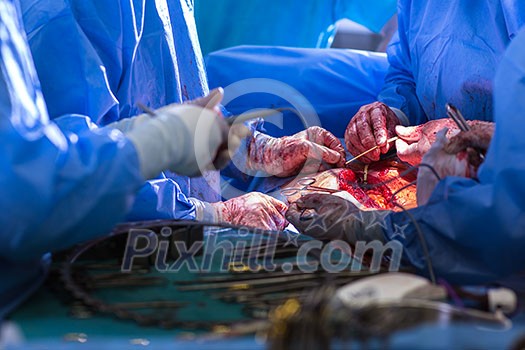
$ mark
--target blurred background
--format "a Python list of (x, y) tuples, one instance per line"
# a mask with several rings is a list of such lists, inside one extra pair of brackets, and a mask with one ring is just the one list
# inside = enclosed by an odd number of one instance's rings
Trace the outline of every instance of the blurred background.
[(396, 0), (198, 0), (194, 0), (196, 21), (202, 49), (204, 55), (217, 50), (239, 45), (261, 45), (312, 48), (349, 48), (384, 52), (387, 43), (397, 28), (396, 14)]

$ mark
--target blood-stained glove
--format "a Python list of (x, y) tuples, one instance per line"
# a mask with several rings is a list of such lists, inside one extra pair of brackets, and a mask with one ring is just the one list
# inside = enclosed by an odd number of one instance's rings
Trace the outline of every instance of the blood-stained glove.
[(448, 129), (443, 129), (437, 133), (436, 140), (423, 157), (418, 173), (417, 180), (417, 199), (418, 205), (426, 205), (433, 191), (440, 180), (447, 176), (470, 177), (470, 169), (467, 156), (465, 152), (455, 153), (448, 153), (444, 150), (448, 141), (446, 136)]
[(470, 130), (465, 132), (461, 132), (450, 138), (445, 147), (445, 151), (451, 154), (455, 154), (463, 151), (467, 151), (469, 155), (469, 163), (473, 165), (481, 164), (480, 153), (484, 155), (487, 152), (493, 136), (495, 128), (495, 123), (489, 122), (473, 121), (468, 123), (470, 127)]
[(285, 177), (299, 174), (314, 173), (320, 171), (326, 170), (332, 167), (343, 167), (345, 160), (345, 152), (341, 143), (333, 134), (322, 128), (315, 126), (291, 136), (287, 136), (279, 138), (274, 138), (264, 134), (258, 133), (253, 137), (248, 146), (248, 151), (247, 168), (251, 171), (262, 171), (270, 175), (281, 177)]
[(268, 230), (283, 230), (288, 224), (285, 218), (285, 213), (288, 207), (284, 203), (274, 198), (264, 194), (256, 192), (252, 192), (239, 197), (234, 198), (224, 202), (210, 203), (203, 202), (191, 197), (190, 199), (196, 206), (196, 220), (217, 223), (227, 223), (240, 226), (244, 226)]
[(385, 235), (383, 232), (383, 224), (385, 217), (391, 212), (386, 210), (382, 211), (367, 211), (358, 209), (354, 204), (347, 200), (338, 196), (318, 193), (314, 193), (303, 196), (295, 202), (291, 204), (286, 214), (286, 219), (302, 233), (321, 240), (342, 240), (354, 245), (357, 241), (365, 241), (367, 242), (377, 240), (385, 243)]
[[(459, 133), (459, 129), (454, 121), (449, 118), (443, 119), (433, 120), (421, 125), (410, 127), (396, 126), (396, 133), (399, 138), (396, 142), (397, 155), (400, 159), (413, 165), (418, 165), (425, 154), (436, 140), (437, 133), (444, 128), (448, 128), (447, 137), (449, 140)], [(487, 149), (494, 130), (494, 123), (482, 121), (467, 121), (468, 125), (473, 131), (465, 134), (461, 132), (462, 138), (457, 140), (459, 146), (459, 140), (464, 138), (471, 138), (466, 142), (472, 144), (485, 142)], [(454, 152), (451, 147), (448, 153), (456, 153), (460, 150)]]
[(456, 176), (470, 178), (476, 178), (478, 169), (482, 163), (491, 141), (494, 130), (495, 124), (488, 122), (479, 122), (475, 123), (470, 123), (470, 130), (466, 132), (460, 132), (448, 139), (449, 132), (445, 129), (438, 132), (437, 139), (430, 149), (424, 156), (422, 160), (422, 165), (418, 171), (417, 184), (417, 197), (418, 205), (423, 205), (427, 203), (438, 182), (445, 177), (450, 176)]
[(459, 132), (458, 127), (452, 119), (447, 118), (445, 119), (433, 120), (421, 125), (409, 127), (396, 126), (395, 131), (399, 138), (395, 143), (398, 157), (402, 160), (412, 165), (418, 165), (425, 154), (436, 140), (436, 136), (439, 131), (445, 128), (448, 129), (447, 137), (451, 137)]
[(395, 126), (401, 123), (395, 112), (386, 105), (380, 102), (375, 102), (364, 106), (363, 105), (351, 120), (348, 125), (345, 134), (345, 142), (348, 150), (354, 157), (376, 146), (381, 146), (376, 150), (371, 152), (359, 159), (363, 162), (368, 163), (379, 160), (381, 154), (387, 153), (393, 145), (386, 141), (395, 135)]

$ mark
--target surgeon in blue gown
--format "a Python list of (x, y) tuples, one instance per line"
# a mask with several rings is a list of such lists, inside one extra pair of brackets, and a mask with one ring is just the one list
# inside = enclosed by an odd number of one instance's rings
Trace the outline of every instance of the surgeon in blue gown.
[[(524, 271), (525, 257), (522, 249), (525, 243), (525, 142), (524, 135), (525, 129), (525, 29), (513, 33), (514, 38), (504, 55), (500, 58), (493, 85), (493, 117), (496, 124), (496, 129), (485, 160), (478, 173), (479, 180), (448, 176), (438, 183), (426, 205), (410, 210), (412, 218), (405, 213), (388, 213), (384, 221), (374, 221), (380, 217), (369, 212), (362, 215), (346, 201), (333, 196), (327, 197), (315, 195), (304, 197), (303, 201), (291, 207), (287, 215), (288, 219), (303, 230), (320, 238), (341, 239), (354, 243), (359, 240), (368, 241), (374, 239), (384, 242), (395, 240), (402, 244), (405, 261), (424, 273), (428, 272), (428, 257), (430, 258), (437, 276), (459, 284), (470, 284), (500, 281), (508, 277), (507, 282), (516, 283), (516, 277)], [(349, 218), (343, 225), (351, 225), (356, 231), (345, 231), (341, 221), (333, 226), (322, 229), (311, 224), (310, 220), (299, 220), (300, 212), (308, 207), (327, 220), (334, 215)], [(417, 235), (416, 222), (423, 232), (429, 253), (427, 258), (421, 237)], [(342, 209), (331, 211), (324, 211), (327, 201), (332, 201)]]
[[(189, 2), (179, 0), (160, 5), (155, 1), (57, 1), (21, 0), (21, 5), (24, 24), (50, 116), (54, 118), (67, 113), (76, 113), (89, 116), (97, 125), (104, 125), (142, 113), (138, 103), (154, 108), (177, 102), (192, 100), (207, 93), (208, 89), (202, 61), (198, 51), (198, 42), (193, 20), (180, 20), (192, 16)], [(214, 172), (207, 173), (204, 178), (192, 179), (167, 172), (142, 187), (127, 218), (129, 220), (140, 220), (166, 218), (191, 219), (195, 218), (195, 207), (188, 198), (193, 197), (210, 202), (220, 201), (218, 173)], [(163, 17), (159, 16), (157, 4), (162, 11)]]
[[(2, 243), (0, 247), (0, 320), (39, 286), (49, 265), (49, 252), (65, 249), (75, 244), (107, 234), (116, 223), (122, 220), (132, 204), (136, 192), (145, 181), (168, 169), (187, 175), (198, 175), (216, 161), (215, 156), (221, 154), (226, 140), (222, 131), (226, 125), (221, 115), (211, 109), (204, 109), (196, 105), (167, 106), (154, 118), (143, 116), (130, 118), (128, 122), (136, 124), (135, 130), (122, 132), (117, 126), (97, 127), (87, 116), (67, 114), (50, 122), (22, 24), (18, 1), (0, 0), (0, 185), (2, 192), (0, 199), (0, 235)], [(194, 138), (197, 125), (205, 126), (204, 130), (211, 130), (208, 137)], [(197, 157), (196, 149), (202, 146), (211, 152)]]
[(492, 93), (495, 70), (506, 48), (525, 21), (525, 2), (518, 0), (502, 0), (458, 1), (453, 4), (437, 0), (420, 2), (409, 0), (398, 0), (398, 34), (392, 41), (387, 50), (390, 67), (385, 78), (385, 82), (376, 102), (362, 107), (349, 122), (345, 134), (345, 143), (351, 154), (359, 154), (377, 145), (379, 149), (368, 154), (360, 160), (367, 162), (375, 161), (394, 147), (394, 143), (387, 143), (387, 139), (396, 135), (396, 131), (403, 139), (395, 142), (398, 154), (402, 160), (416, 157), (417, 147), (411, 147), (404, 137), (410, 131), (396, 125), (419, 125), (429, 121), (446, 117), (445, 103), (450, 103), (457, 107), (467, 120), (493, 121), (493, 104)]
[[(88, 114), (97, 125), (107, 125), (140, 113), (139, 103), (154, 108), (169, 104), (189, 101), (208, 93), (208, 85), (193, 16), (193, 1), (97, 0), (52, 1), (34, 0), (22, 0), (23, 19), (51, 118), (67, 113)], [(210, 221), (219, 220), (209, 203), (220, 203), (219, 172), (209, 171), (201, 178), (192, 179), (168, 172), (142, 186), (127, 220), (168, 219), (196, 219)], [(244, 145), (241, 158), (255, 155), (249, 163), (252, 168), (246, 170), (270, 172), (267, 164), (279, 162), (280, 149), (296, 147), (298, 158), (305, 162), (309, 149), (321, 147), (322, 154), (331, 153), (331, 159), (321, 156), (325, 162), (335, 165), (344, 161), (344, 151), (339, 142), (331, 144), (318, 140), (333, 139), (325, 130), (316, 129), (306, 134), (297, 135), (291, 144), (288, 140), (270, 139), (256, 131), (257, 141)], [(275, 206), (282, 207), (282, 203), (268, 204), (269, 198), (251, 193), (250, 203), (259, 202), (259, 211), (272, 211)], [(245, 224), (241, 216), (222, 215), (222, 219), (234, 224)], [(279, 225), (269, 225), (262, 228), (283, 228)], [(268, 144), (274, 145), (273, 150), (269, 150)]]

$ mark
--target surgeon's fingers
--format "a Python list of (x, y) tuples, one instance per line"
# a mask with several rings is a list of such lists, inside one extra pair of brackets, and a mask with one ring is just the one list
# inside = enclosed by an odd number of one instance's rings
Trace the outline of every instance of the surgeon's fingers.
[(469, 147), (485, 151), (487, 150), (490, 144), (492, 138), (492, 134), (487, 134), (479, 133), (474, 130), (462, 132), (452, 137), (449, 141), (445, 146), (444, 149), (447, 153), (451, 154), (455, 154), (467, 149)]
[(297, 145), (297, 153), (298, 157), (304, 157), (304, 162), (299, 166), (302, 166), (301, 173), (307, 173), (316, 172), (324, 165), (333, 167), (340, 163), (342, 155), (334, 150), (328, 148), (309, 141), (303, 141)]
[(287, 217), (290, 222), (304, 233), (314, 237), (325, 239), (337, 239), (343, 235), (346, 221), (353, 214), (359, 211), (354, 205), (345, 199), (327, 194), (313, 193), (300, 198), (294, 205), (292, 210), (288, 210)]
[(386, 145), (388, 137), (387, 124), (387, 112), (385, 107), (381, 105), (375, 108), (370, 111), (370, 121), (375, 139), (375, 144), (381, 147)]
[[(347, 128), (345, 135), (345, 142), (348, 150), (352, 156), (356, 156), (363, 152), (367, 150), (365, 146), (363, 146), (359, 137), (357, 129), (357, 120), (358, 120), (355, 116), (350, 122)], [(360, 158), (360, 162), (368, 163), (372, 162), (372, 159), (369, 159), (366, 155)]]
[(296, 203), (291, 203), (286, 213), (286, 219), (290, 222), (295, 226), (297, 227), (296, 224), (300, 222), (301, 215), (302, 209), (299, 209)]
[(322, 160), (325, 163), (335, 166), (341, 163), (345, 159), (344, 154), (341, 154), (341, 153), (329, 148), (322, 146), (314, 144), (313, 145), (313, 151), (316, 153), (321, 152)]
[(401, 125), (397, 125), (395, 128), (395, 131), (398, 137), (403, 140), (407, 143), (413, 143), (419, 141), (422, 135), (421, 127), (419, 126), (405, 127)]
[(296, 201), (296, 205), (301, 209), (313, 209), (319, 211), (323, 211), (323, 210), (333, 206), (338, 207), (344, 209), (349, 202), (342, 198), (328, 194), (320, 193), (312, 193), (301, 197)]
[(287, 225), (287, 221), (285, 216), (288, 209), (288, 206), (282, 202), (272, 197), (268, 198), (269, 205), (266, 209), (271, 220), (267, 221), (273, 226), (270, 228), (277, 230), (283, 230)]
[(423, 156), (428, 152), (432, 145), (427, 137), (423, 137), (420, 141), (415, 143), (409, 144), (399, 138), (396, 142), (396, 148), (398, 157), (402, 160), (412, 165), (416, 165), (420, 164)]
[(306, 213), (303, 209), (298, 208), (298, 206), (294, 203), (290, 205), (290, 206), (286, 214), (286, 218), (288, 222), (289, 222), (297, 229), (302, 233), (312, 234), (308, 229), (311, 225), (313, 219), (314, 219), (315, 215), (311, 215)]
[(419, 150), (419, 144), (417, 143), (407, 144), (403, 139), (398, 139), (396, 142), (396, 148), (399, 159), (412, 165), (417, 165), (421, 163), (422, 155)]
[(310, 134), (308, 138), (311, 141), (322, 146), (324, 146), (340, 154), (340, 158), (338, 163), (336, 164), (339, 168), (344, 166), (344, 161), (346, 156), (344, 148), (339, 139), (334, 135), (330, 132), (320, 127), (315, 126), (308, 129)]
[(188, 102), (189, 104), (193, 104), (201, 107), (213, 110), (218, 111), (218, 107), (222, 101), (224, 96), (224, 90), (220, 87), (215, 89), (214, 89), (207, 95), (203, 97), (198, 98)]
[(269, 230), (282, 230), (287, 224), (285, 216), (287, 208), (286, 204), (270, 196), (255, 192), (252, 192), (243, 196), (234, 198), (226, 202), (231, 218), (231, 223), (236, 225), (254, 227)]
[[(383, 107), (385, 111), (387, 116), (386, 119), (386, 124), (387, 134), (389, 139), (395, 136), (396, 135), (395, 130), (395, 126), (400, 125), (400, 121), (399, 119), (396, 115), (388, 106), (384, 105), (381, 106)], [(387, 154), (390, 149), (394, 147), (394, 143), (390, 142), (387, 141), (384, 146), (383, 145), (380, 149), (382, 154)]]
[[(256, 226), (268, 230), (277, 230), (281, 231), (287, 226), (288, 222), (286, 219), (285, 214), (278, 212), (274, 210), (273, 211), (269, 210), (266, 210), (261, 213), (259, 213), (258, 222)], [(251, 222), (246, 225), (254, 225)]]
[(268, 196), (267, 198), (269, 202), (269, 204), (273, 206), (278, 212), (284, 215), (288, 208), (288, 206), (284, 203), (283, 202), (272, 197)]
[[(361, 152), (363, 152), (376, 146), (376, 142), (374, 132), (372, 128), (370, 111), (365, 113), (360, 114), (356, 122), (356, 127), (357, 131), (360, 141), (364, 148)], [(380, 156), (380, 151), (381, 150), (377, 149), (367, 154), (367, 158), (373, 161), (379, 160)]]

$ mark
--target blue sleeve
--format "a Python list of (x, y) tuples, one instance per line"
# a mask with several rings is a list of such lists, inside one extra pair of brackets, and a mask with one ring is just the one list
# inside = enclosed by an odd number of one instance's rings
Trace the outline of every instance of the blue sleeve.
[(44, 102), (25, 36), (16, 11), (11, 1), (0, 0), (0, 91), (0, 185), (2, 192), (0, 199), (0, 209), (1, 238), (0, 258), (9, 261), (33, 261), (46, 252), (63, 249), (80, 242), (94, 238), (109, 232), (113, 225), (123, 218), (131, 203), (135, 192), (143, 181), (140, 175), (137, 155), (133, 146), (120, 132), (113, 130), (97, 129), (86, 117), (70, 116), (60, 121), (70, 126), (67, 130), (58, 124), (49, 121)]
[(195, 207), (183, 192), (178, 184), (172, 179), (168, 178), (162, 175), (157, 179), (147, 181), (140, 189), (137, 194), (131, 210), (126, 214), (126, 221), (136, 221), (147, 220), (166, 219), (195, 220)]
[(387, 53), (389, 65), (388, 71), (386, 75), (384, 85), (377, 99), (391, 107), (399, 109), (404, 112), (408, 118), (411, 125), (419, 125), (429, 120), (419, 102), (416, 92), (416, 82), (413, 75), (412, 68), (413, 63), (408, 46), (407, 33), (410, 28), (410, 14), (409, 9), (410, 1), (400, 1), (398, 7), (398, 31), (392, 39), (387, 49)]
[[(525, 243), (525, 164), (525, 139), (523, 135), (525, 131), (525, 42), (525, 31), (522, 30), (509, 47), (498, 69), (494, 88), (496, 131), (485, 162), (480, 169), (478, 182), (470, 179), (446, 178), (440, 182), (434, 191), (428, 205), (410, 211), (419, 224), (428, 244), (436, 274), (449, 280), (454, 283), (480, 283), (499, 280), (521, 271), (525, 265), (525, 255), (522, 250)], [(391, 215), (391, 229), (387, 234), (390, 239), (398, 239), (405, 245), (405, 255), (412, 264), (423, 271), (427, 269), (420, 241), (413, 224), (403, 212)]]
[(282, 118), (271, 118), (265, 119), (264, 127), (270, 135), (279, 137), (296, 133), (308, 126), (319, 125), (332, 132), (338, 137), (342, 137), (350, 118), (361, 106), (375, 101), (382, 86), (388, 63), (384, 54), (370, 53), (360, 51), (331, 49), (306, 49), (279, 47), (249, 46), (242, 46), (215, 52), (207, 56), (206, 62), (210, 88), (225, 87), (225, 107), (234, 114), (239, 114), (254, 108), (268, 108), (291, 107), (300, 111), (303, 116), (302, 120), (292, 113), (285, 112)]
[[(130, 210), (125, 217), (125, 221), (133, 221), (165, 219), (195, 220), (195, 209), (193, 204), (188, 199), (179, 186), (174, 180), (167, 177), (162, 172), (157, 179), (149, 180), (144, 183), (137, 192)], [(97, 127), (85, 117), (77, 115), (71, 115), (55, 119), (56, 124), (63, 130), (65, 134), (72, 133), (77, 133), (89, 128), (93, 129)]]
[[(55, 118), (65, 113), (75, 113), (87, 115), (99, 126), (143, 112), (137, 107), (137, 102), (154, 108), (202, 95), (205, 82), (200, 55), (188, 42), (195, 37), (190, 18), (184, 18), (188, 4), (176, 1), (158, 6), (153, 2), (141, 0), (125, 1), (78, 1), (56, 0), (49, 1), (21, 0), (24, 22), (38, 74), (42, 81), (42, 89), (51, 118)], [(193, 206), (183, 193), (189, 193), (188, 187), (169, 178), (164, 177), (146, 182), (138, 193), (126, 220), (167, 219), (193, 219)], [(178, 35), (174, 41), (170, 29)], [(167, 28), (166, 23), (171, 23), (173, 27)]]

